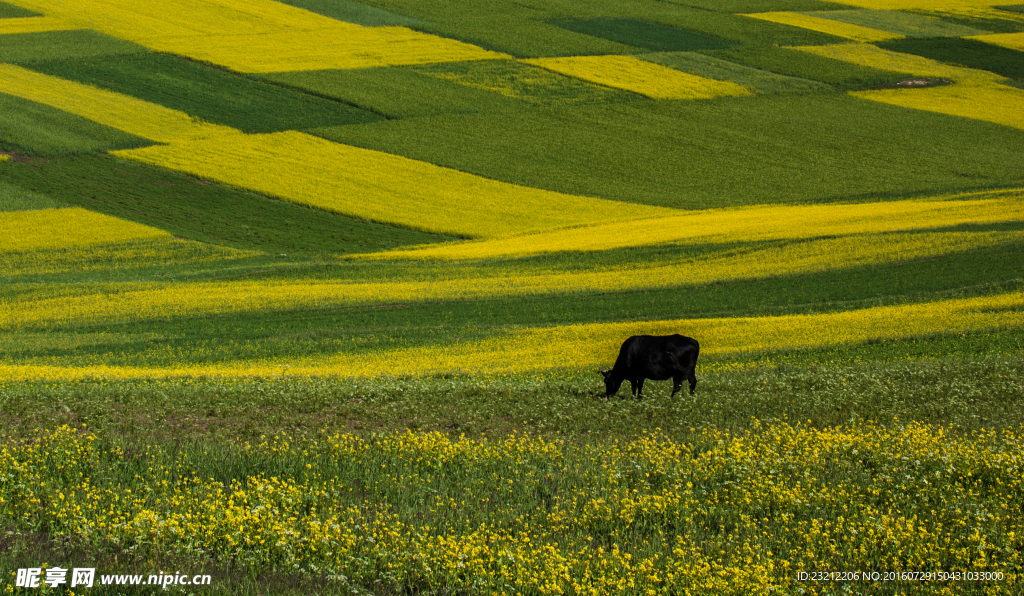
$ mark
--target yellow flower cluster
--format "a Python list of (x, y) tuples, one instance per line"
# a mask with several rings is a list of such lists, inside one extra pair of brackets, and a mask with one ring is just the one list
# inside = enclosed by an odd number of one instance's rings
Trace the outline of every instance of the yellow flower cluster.
[(864, 66), (897, 72), (904, 72), (923, 77), (937, 77), (952, 80), (955, 84), (916, 89), (893, 89), (851, 92), (854, 96), (899, 106), (971, 118), (1024, 129), (1024, 90), (1001, 84), (1007, 79), (987, 71), (949, 65), (922, 57), (885, 50), (869, 44), (842, 44), (838, 45), (801, 47), (797, 49), (816, 55), (840, 60)]
[[(13, 381), (32, 380), (69, 381), (99, 377), (125, 379), (202, 376), (222, 378), (243, 377), (300, 376), (378, 377), (443, 373), (498, 374), (546, 370), (554, 368), (597, 367), (613, 363), (622, 339), (635, 334), (682, 334), (700, 338), (702, 354), (754, 353), (836, 345), (925, 334), (956, 333), (1021, 327), (1020, 309), (1024, 307), (1024, 292), (1015, 292), (992, 296), (870, 308), (829, 313), (759, 317), (716, 318), (585, 324), (512, 330), (488, 339), (355, 353), (290, 358), (286, 360), (250, 359), (164, 367), (123, 365), (113, 362), (83, 364), (72, 360), (31, 363), (0, 363), (0, 379)], [(89, 320), (90, 306), (70, 310), (63, 301), (39, 300), (61, 305), (44, 314), (53, 322)], [(0, 329), (27, 323), (26, 314), (0, 302)], [(127, 321), (133, 313), (125, 307), (123, 315)], [(132, 304), (141, 311), (145, 304)]]
[(525, 256), (566, 251), (582, 252), (670, 243), (701, 244), (813, 238), (823, 236), (889, 232), (958, 225), (1018, 221), (1024, 220), (1024, 191), (1014, 190), (995, 193), (976, 193), (936, 200), (909, 200), (853, 204), (798, 205), (766, 205), (727, 209), (711, 209), (637, 221), (604, 223), (583, 227), (475, 242), (426, 246), (358, 256), (367, 259), (482, 259)]
[(60, 0), (12, 0), (13, 4), (45, 14), (55, 23), (67, 24), (61, 28), (89, 28), (152, 48), (218, 64), (242, 72), (265, 72), (348, 68), (485, 59), (504, 56), (469, 44), (399, 27), (368, 27), (347, 23), (271, 0), (118, 0), (67, 2)]
[(119, 156), (169, 168), (297, 202), (363, 218), (460, 236), (491, 238), (563, 226), (588, 224), (608, 219), (625, 220), (664, 216), (677, 210), (565, 194), (506, 183), (383, 152), (342, 145), (298, 132), (284, 132), (209, 139), (114, 152)]
[(763, 12), (743, 15), (750, 17), (772, 22), (799, 27), (861, 42), (875, 42), (903, 38), (903, 35), (815, 16), (796, 12)]
[[(170, 234), (162, 230), (89, 211), (81, 208), (60, 208), (0, 213), (0, 253), (22, 252), (52, 249), (65, 250), (148, 239), (170, 238)], [(5, 256), (4, 266), (12, 266), (14, 261), (7, 261)]]
[(573, 57), (528, 59), (523, 62), (566, 75), (614, 88), (626, 90), (657, 99), (701, 99), (728, 96), (752, 95), (750, 90), (735, 83), (700, 77), (627, 55), (606, 55), (602, 56), (579, 56)]
[[(202, 475), (210, 462), (153, 447), (134, 450), (104, 445), (93, 435), (64, 427), (27, 441), (3, 441), (0, 453), (0, 512), (22, 531), (46, 531), (91, 547), (129, 549), (139, 555), (184, 555), (214, 562), (229, 560), (257, 571), (283, 567), (323, 576), (340, 586), (382, 585), (413, 591), (546, 594), (707, 594), (832, 593), (835, 583), (800, 582), (798, 571), (986, 571), (1004, 574), (986, 593), (1014, 593), (1019, 587), (1024, 518), (1020, 516), (1024, 438), (1019, 432), (979, 431), (969, 435), (917, 424), (884, 427), (873, 424), (820, 429), (773, 422), (739, 435), (711, 429), (688, 444), (650, 433), (628, 443), (588, 444), (524, 437), (470, 440), (432, 433), (379, 435), (365, 438), (339, 434), (296, 440), (280, 435), (222, 456), (264, 462), (276, 476), (255, 471), (219, 482)], [(956, 585), (933, 581), (931, 593), (954, 594)]]

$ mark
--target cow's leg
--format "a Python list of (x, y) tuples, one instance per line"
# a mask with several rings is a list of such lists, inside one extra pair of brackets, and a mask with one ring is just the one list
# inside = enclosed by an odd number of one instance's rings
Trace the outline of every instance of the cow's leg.
[(631, 387), (631, 392), (634, 397), (636, 397), (642, 385), (642, 378), (639, 382), (636, 380), (630, 379)]
[(642, 398), (642, 391), (645, 380), (645, 379), (642, 378), (638, 380), (637, 385), (637, 392), (636, 390), (635, 395), (638, 399)]
[(689, 370), (688, 378), (690, 394), (693, 395), (695, 391), (695, 388), (697, 384), (697, 379), (695, 375), (695, 366)]
[(684, 378), (684, 376), (680, 374), (673, 377), (673, 390), (671, 396), (672, 398), (679, 391), (682, 385)]

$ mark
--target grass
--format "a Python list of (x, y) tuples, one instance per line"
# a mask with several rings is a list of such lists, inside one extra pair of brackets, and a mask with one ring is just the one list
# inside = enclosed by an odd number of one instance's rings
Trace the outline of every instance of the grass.
[(848, 63), (842, 61), (813, 55), (784, 47), (753, 46), (729, 50), (708, 52), (709, 55), (777, 74), (822, 82), (838, 90), (851, 90), (876, 87), (897, 82), (909, 77), (909, 73), (895, 73)]
[(119, 149), (136, 148), (150, 145), (149, 141), (42, 104), (0, 93), (0, 149), (30, 156), (65, 156)]
[(257, 81), (165, 54), (144, 54), (114, 57), (53, 61), (31, 64), (33, 69), (43, 73), (96, 86), (172, 108), (207, 121), (232, 127), (247, 133), (271, 132), (302, 129), (312, 127), (372, 122), (382, 118), (378, 115), (344, 103)]
[(777, 74), (695, 52), (663, 52), (652, 54), (642, 54), (643, 59), (703, 77), (732, 82), (754, 89), (761, 93), (775, 94), (825, 92), (832, 90), (828, 85), (820, 82)]
[(38, 13), (16, 6), (4, 2), (0, 2), (0, 18), (20, 18), (36, 16), (40, 16)]
[(639, 95), (591, 83), (582, 79), (566, 76), (518, 61), (496, 60), (438, 64), (414, 67), (417, 72), (438, 79), (454, 82), (467, 87), (494, 92), (506, 97), (511, 97), (533, 105), (557, 105), (598, 103), (637, 100), (642, 99)]
[(77, 59), (103, 56), (147, 53), (147, 49), (131, 42), (108, 36), (92, 30), (83, 29), (75, 30), (1, 35), (0, 40), (0, 61), (9, 63), (22, 64), (26, 62), (65, 59), (73, 58)]
[(398, 118), (503, 111), (524, 107), (521, 100), (425, 74), (412, 67), (384, 67), (362, 69), (275, 73), (263, 75), (263, 79), (348, 103), (390, 118)]
[(6, 183), (0, 185), (0, 212), (9, 212), (27, 210), (55, 208), (65, 206), (64, 204), (47, 196), (35, 193), (25, 191), (15, 186)]
[(987, 31), (948, 23), (938, 19), (911, 13), (880, 10), (835, 10), (833, 11), (810, 12), (809, 15), (841, 22), (899, 34), (912, 38), (933, 38), (948, 37), (952, 38), (983, 34)]
[(623, 44), (660, 52), (726, 49), (732, 47), (735, 43), (710, 34), (668, 26), (658, 23), (629, 18), (597, 18), (584, 20), (568, 19), (554, 19), (547, 22), (565, 29), (618, 42)]
[(1013, 79), (1024, 80), (1024, 53), (970, 39), (942, 38), (944, 39), (905, 39), (875, 44), (885, 49), (909, 54), (913, 54), (938, 61), (992, 72)]
[[(1021, 132), (992, 124), (881, 105), (839, 95), (763, 96), (721, 99), (710, 102), (666, 101), (546, 109), (512, 114), (487, 114), (414, 119), (317, 130), (317, 134), (334, 141), (398, 154), (490, 178), (567, 193), (687, 209), (770, 203), (824, 202), (872, 197), (904, 197), (929, 189), (941, 191), (1021, 184)], [(909, 153), (920, 156), (912, 165), (903, 158)]]
[(369, 251), (444, 240), (448, 238), (346, 217), (206, 182), (168, 170), (104, 156), (83, 156), (75, 158), (4, 164), (5, 180), (26, 190), (51, 197), (60, 197), (63, 202), (164, 229), (184, 238), (273, 254), (334, 254)]

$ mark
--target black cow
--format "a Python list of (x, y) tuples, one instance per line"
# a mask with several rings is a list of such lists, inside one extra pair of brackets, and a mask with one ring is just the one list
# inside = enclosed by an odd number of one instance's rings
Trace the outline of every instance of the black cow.
[(689, 381), (690, 395), (694, 393), (697, 382), (695, 374), (695, 369), (699, 351), (699, 343), (694, 339), (677, 334), (668, 336), (631, 336), (621, 346), (618, 358), (610, 371), (598, 371), (605, 377), (606, 391), (606, 401), (609, 396), (616, 394), (624, 380), (630, 380), (633, 395), (640, 398), (645, 379), (659, 380), (674, 379), (672, 397), (680, 390), (684, 379)]

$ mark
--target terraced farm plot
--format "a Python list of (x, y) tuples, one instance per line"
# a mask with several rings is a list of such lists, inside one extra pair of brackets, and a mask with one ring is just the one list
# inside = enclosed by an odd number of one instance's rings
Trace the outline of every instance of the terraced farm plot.
[(912, 54), (933, 60), (991, 72), (1013, 79), (1024, 80), (1024, 53), (993, 45), (974, 39), (945, 38), (947, 39), (908, 39), (878, 44), (881, 48), (895, 52)]
[(984, 34), (986, 31), (949, 22), (936, 18), (913, 13), (881, 10), (833, 10), (803, 13), (815, 17), (888, 32), (914, 38), (937, 38), (946, 37), (953, 38)]
[[(689, 209), (762, 204), (821, 202), (919, 196), (929, 188), (933, 194), (982, 188), (1024, 186), (1021, 131), (983, 122), (894, 107), (837, 94), (785, 96), (766, 95), (705, 101), (653, 101), (556, 108), (523, 112), (426, 118), (320, 130), (316, 133), (339, 142), (397, 154), (497, 180), (571, 194)], [(906, 160), (907, 153), (917, 156), (912, 164)]]
[(302, 129), (317, 126), (372, 122), (382, 118), (378, 115), (341, 103), (236, 76), (162, 53), (100, 59), (51, 61), (31, 65), (33, 70), (60, 78), (94, 86), (176, 110), (207, 122), (231, 127), (249, 133)]
[[(16, 152), (23, 155), (52, 156), (86, 153), (149, 145), (150, 141), (46, 105), (0, 92), (0, 149)], [(8, 87), (3, 92), (11, 92)]]
[(308, 10), (328, 17), (347, 22), (371, 27), (390, 26), (411, 26), (425, 24), (422, 20), (397, 14), (354, 0), (283, 0), (283, 3)]
[(734, 83), (695, 76), (668, 68), (630, 56), (587, 56), (579, 57), (532, 59), (526, 62), (552, 71), (610, 87), (628, 91), (656, 99), (705, 99), (709, 98), (748, 95), (748, 90)]
[[(392, 118), (502, 111), (521, 107), (520, 100), (486, 89), (482, 89), (422, 73), (414, 67), (383, 67), (379, 68), (272, 73), (263, 75), (264, 79), (346, 102)], [(491, 61), (480, 61), (485, 64)]]
[(985, 71), (948, 65), (917, 56), (893, 52), (865, 44), (846, 44), (838, 46), (817, 46), (800, 48), (807, 52), (848, 61), (877, 68), (885, 68), (895, 71), (913, 71), (917, 76), (948, 77), (958, 84), (915, 89), (897, 89), (853, 92), (854, 96), (899, 106), (982, 120), (1024, 130), (1024, 91), (1000, 84), (1006, 79)]
[(459, 63), (452, 63), (413, 67), (417, 73), (473, 88), (496, 93), (537, 105), (560, 105), (580, 103), (593, 103), (634, 100), (641, 96), (592, 84), (580, 79), (555, 73), (550, 70), (518, 61), (504, 60), (491, 60)]
[(242, 72), (265, 72), (348, 68), (492, 58), (497, 55), (471, 45), (418, 32), (402, 27), (367, 27), (343, 22), (270, 0), (204, 2), (200, 0), (160, 0), (141, 4), (127, 0), (110, 0), (104, 3), (88, 2), (68, 4), (59, 0), (14, 0), (13, 4), (42, 13), (73, 28), (89, 28), (155, 49), (221, 65)]
[(1019, 52), (1024, 52), (1024, 33), (1007, 33), (1003, 34), (981, 35), (970, 38), (980, 41)]
[(768, 12), (744, 15), (749, 17), (804, 28), (861, 42), (876, 42), (902, 38), (903, 35), (865, 26), (834, 20), (827, 18), (828, 13), (824, 13), (824, 18), (815, 14), (783, 12)]
[(743, 242), (805, 238), (821, 235), (841, 235), (935, 228), (971, 223), (980, 224), (1024, 220), (1024, 206), (1019, 191), (986, 195), (955, 197), (945, 200), (915, 200), (845, 205), (787, 206), (766, 206), (693, 212), (638, 222), (616, 222), (530, 235), (391, 252), (366, 258), (482, 259), (516, 257), (564, 251), (596, 251), (668, 243), (702, 244), (734, 241)]
[(39, 73), (12, 64), (0, 64), (0, 82), (3, 86), (4, 93), (63, 110), (64, 117), (73, 114), (130, 134), (161, 142), (171, 142), (194, 138), (214, 137), (223, 138), (241, 134), (232, 128), (199, 121), (182, 112), (125, 95)]
[(849, 90), (875, 88), (900, 81), (910, 77), (910, 73), (895, 73), (881, 69), (862, 66), (839, 60), (811, 54), (787, 47), (780, 47), (758, 46), (760, 47), (745, 47), (733, 50), (707, 52), (711, 56), (777, 74), (821, 82), (839, 90)]
[(448, 240), (452, 238), (359, 220), (214, 184), (204, 183), (186, 175), (134, 162), (104, 157), (88, 156), (76, 158), (4, 165), (4, 180), (48, 197), (61, 197), (63, 201), (98, 212), (162, 229), (184, 238), (276, 255), (340, 254), (350, 252), (362, 252)]
[(663, 52), (663, 53), (639, 55), (642, 59), (701, 77), (735, 83), (762, 93), (802, 93), (828, 91), (831, 87), (821, 82), (781, 75), (695, 52)]
[(73, 30), (20, 34), (0, 34), (0, 62), (13, 63), (24, 63), (33, 61), (145, 53), (147, 49), (139, 45), (89, 30)]
[(381, 222), (411, 227), (429, 232), (468, 237), (491, 237), (593, 222), (609, 217), (635, 219), (670, 214), (668, 209), (572, 196), (500, 182), (380, 152), (337, 144), (304, 134), (287, 132), (262, 135), (238, 135), (228, 142), (218, 139), (156, 147), (146, 151), (115, 152), (123, 157), (184, 172), (323, 209)]
[[(0, 183), (0, 212), (22, 211), (63, 207), (65, 205), (49, 197), (26, 191), (10, 184)], [(9, 169), (5, 169), (3, 173), (6, 179)], [(7, 161), (0, 158), (0, 163)]]
[(607, 39), (631, 46), (659, 52), (690, 51), (726, 49), (737, 44), (735, 42), (705, 33), (668, 26), (660, 23), (628, 18), (598, 18), (585, 20), (565, 19), (556, 19), (547, 21), (557, 26), (584, 34)]
[(64, 208), (0, 213), (0, 252), (19, 252), (44, 249), (77, 249), (96, 245), (165, 237), (169, 237), (168, 232), (91, 212), (80, 208)]

